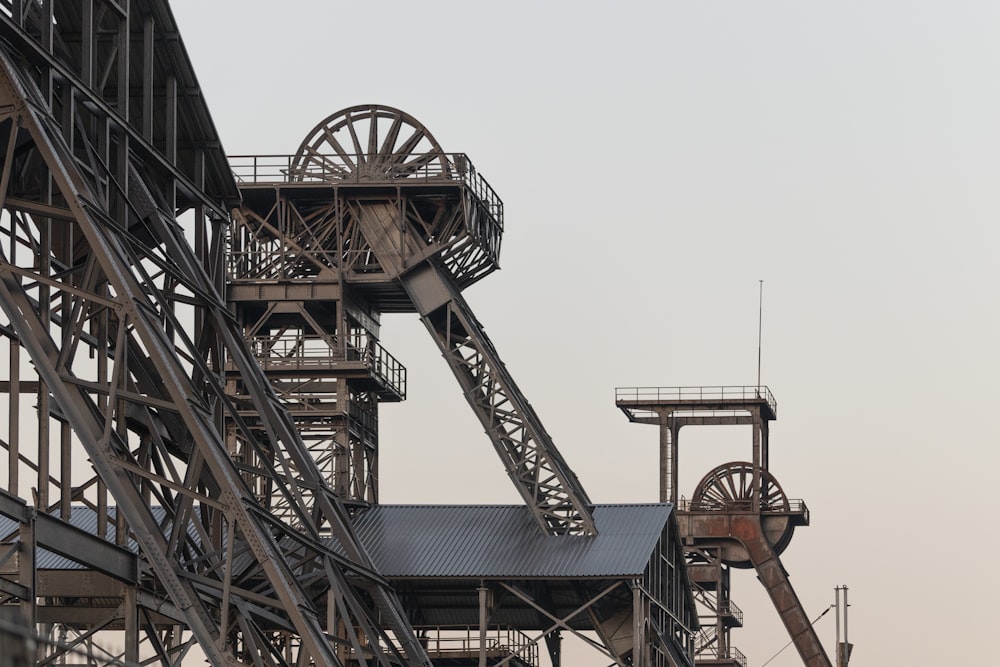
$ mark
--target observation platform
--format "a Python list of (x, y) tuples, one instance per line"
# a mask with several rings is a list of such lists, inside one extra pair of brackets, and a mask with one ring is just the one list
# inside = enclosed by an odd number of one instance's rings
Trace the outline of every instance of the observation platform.
[(242, 155), (227, 156), (233, 176), (241, 191), (285, 185), (308, 188), (339, 186), (384, 187), (388, 184), (403, 185), (450, 186), (461, 185), (469, 189), (489, 211), (501, 231), (503, 227), (503, 203), (497, 194), (464, 153), (429, 152), (416, 154), (410, 153), (403, 159), (371, 161), (367, 154), (311, 154), (305, 158), (300, 154)]
[[(228, 157), (243, 200), (243, 221), (231, 233), (229, 289), (236, 294), (246, 286), (304, 280), (322, 291), (345, 281), (353, 285), (380, 312), (413, 312), (413, 306), (399, 284), (398, 275), (436, 257), (462, 290), (498, 269), (504, 224), (502, 200), (464, 153), (433, 152), (365, 155), (361, 154), (308, 152), (291, 155), (240, 155)], [(282, 262), (274, 261), (277, 253), (293, 259)], [(401, 266), (392, 265), (397, 252)]]
[(774, 396), (767, 386), (679, 386), (675, 387), (616, 387), (616, 406), (633, 422), (647, 423), (657, 420), (661, 414), (674, 413), (685, 416), (690, 424), (699, 419), (712, 420), (727, 418), (758, 410), (764, 420), (771, 421), (777, 419), (777, 405)]

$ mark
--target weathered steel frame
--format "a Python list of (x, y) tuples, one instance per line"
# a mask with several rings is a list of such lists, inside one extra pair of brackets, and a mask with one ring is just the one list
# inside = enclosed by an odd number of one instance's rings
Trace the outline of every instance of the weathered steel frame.
[[(264, 210), (255, 210), (246, 205), (236, 214), (229, 236), (229, 299), (243, 325), (244, 335), (257, 341), (257, 362), (264, 367), (324, 477), (344, 502), (367, 505), (378, 501), (377, 409), (373, 406), (380, 394), (388, 400), (400, 400), (405, 394), (405, 369), (377, 343), (378, 322), (354, 304), (359, 297), (344, 285), (337, 269), (344, 260), (344, 230), (338, 214), (339, 206), (322, 204), (301, 212), (294, 199), (279, 196)], [(312, 342), (325, 351), (305, 369), (289, 368), (288, 356)], [(344, 376), (361, 364), (383, 390), (376, 393), (367, 381), (364, 387)], [(230, 450), (243, 461), (253, 461), (246, 444), (234, 439)], [(230, 394), (241, 398), (245, 391), (238, 382), (230, 382)], [(323, 320), (313, 313), (314, 309), (327, 313)]]
[[(347, 108), (328, 117), (309, 133), (278, 182), (268, 184), (256, 178), (244, 190), (271, 187), (279, 193), (267, 211), (243, 210), (241, 229), (230, 240), (238, 280), (312, 278), (329, 272), (345, 283), (370, 286), (374, 309), (417, 311), (445, 357), (510, 476), (542, 530), (554, 534), (596, 534), (590, 500), (512, 378), (460, 291), (497, 267), (500, 238), (502, 206), (493, 193), (489, 203), (467, 185), (484, 183), (464, 156), (449, 158), (424, 126), (398, 109), (372, 105)], [(424, 197), (440, 204), (425, 210), (416, 205)], [(285, 211), (295, 211), (298, 225), (286, 224)], [(493, 191), (483, 185), (483, 195)]]
[[(118, 536), (134, 535), (155, 580), (167, 592), (213, 665), (234, 662), (233, 638), (259, 661), (286, 663), (269, 638), (276, 629), (298, 638), (302, 659), (342, 664), (321, 623), (317, 600), (331, 590), (354, 657), (363, 664), (427, 664), (396, 600), (351, 534), (345, 511), (319, 474), (246, 349), (220, 295), (219, 219), (207, 224), (204, 195), (197, 197), (200, 257), (190, 248), (174, 218), (177, 189), (200, 191), (169, 162), (177, 131), (168, 124), (166, 157), (150, 149), (154, 127), (145, 105), (140, 134), (129, 119), (129, 45), (141, 35), (145, 71), (156, 57), (172, 57), (159, 51), (152, 14), (166, 5), (105, 3), (121, 27), (110, 62), (118, 71), (117, 108), (67, 70), (57, 67), (53, 34), (73, 21), (56, 21), (55, 2), (16, 4), (0, 24), (4, 36), (19, 42), (20, 52), (0, 56), (0, 125), (6, 126), (2, 186), (7, 243), (0, 265), (0, 302), (10, 321), (7, 331), (27, 350), (38, 373), (40, 424), (48, 424), (50, 411), (64, 424), (64, 445), (71, 431), (118, 502)], [(218, 421), (224, 413), (239, 418), (223, 390), (219, 372), (224, 358), (231, 359), (243, 375), (268, 436), (258, 446), (270, 454), (268, 472), (298, 508), (300, 521), (295, 528), (270, 520), (266, 508), (253, 501), (222, 444)], [(93, 2), (83, 2), (84, 45), (97, 41)], [(343, 556), (322, 545), (320, 531), (336, 536)], [(162, 523), (150, 510), (151, 499), (166, 508), (169, 523)], [(151, 76), (142, 76), (143, 101), (153, 97)], [(195, 325), (191, 338), (178, 311), (192, 315)], [(42, 459), (36, 468), (47, 489), (50, 476)], [(14, 256), (19, 243), (31, 248), (31, 257)], [(393, 630), (407, 657), (390, 640), (383, 627)], [(42, 33), (37, 44), (24, 31), (30, 25)], [(12, 444), (10, 457), (17, 464), (22, 455)], [(143, 26), (139, 32), (129, 29), (130, 19)], [(20, 57), (43, 63), (34, 69)], [(98, 499), (98, 508), (104, 515), (107, 501)]]
[[(502, 205), (464, 156), (449, 158), (425, 126), (398, 109), (370, 105), (346, 108), (321, 121), (307, 136), (274, 189), (286, 185), (288, 194), (276, 198), (275, 207), (266, 213), (248, 211), (244, 218), (256, 218), (256, 225), (232, 241), (233, 257), (265, 267), (275, 279), (273, 255), (255, 251), (249, 246), (260, 241), (273, 251), (276, 247), (292, 249), (290, 264), (337, 271), (342, 281), (403, 287), (403, 293), (382, 301), (373, 295), (375, 309), (416, 310), (442, 352), (515, 485), (542, 530), (551, 534), (596, 535), (589, 498), (499, 357), (495, 348), (462, 296), (460, 289), (496, 269), (500, 244)], [(302, 224), (283, 240), (280, 219), (268, 224), (267, 217), (288, 205), (297, 210)], [(335, 219), (337, 224), (306, 224), (310, 217), (298, 200)], [(416, 205), (422, 197), (438, 198), (437, 208), (423, 209)], [(325, 198), (321, 184), (334, 186)], [(338, 249), (332, 265), (330, 249)], [(265, 185), (255, 177), (253, 188)], [(434, 215), (421, 215), (422, 210), (434, 210)]]
[(692, 580), (692, 592), (699, 609), (705, 613), (699, 613), (699, 619), (708, 619), (712, 623), (702, 623), (695, 645), (695, 659), (704, 654), (706, 658), (721, 659), (737, 658), (742, 654), (731, 646), (730, 637), (732, 627), (742, 627), (742, 612), (730, 598), (730, 569), (722, 560), (719, 547), (710, 546), (696, 546), (688, 545), (686, 549), (689, 576)]
[[(404, 113), (390, 108), (359, 106), (333, 114), (309, 134), (280, 183), (257, 181), (244, 186), (247, 200), (262, 201), (254, 206), (243, 205), (230, 239), (230, 295), (242, 294), (249, 281), (307, 282), (312, 290), (346, 300), (348, 291), (369, 289), (372, 309), (417, 311), (446, 359), (511, 478), (542, 530), (554, 534), (595, 534), (590, 501), (580, 482), (566, 463), (461, 294), (461, 288), (496, 268), (500, 222), (489, 218), (489, 209), (460, 179), (461, 174), (423, 126)], [(441, 164), (433, 182), (413, 178), (412, 165)], [(347, 128), (351, 146), (345, 148), (333, 135), (336, 130)], [(415, 156), (410, 152), (421, 142), (429, 143), (431, 152)], [(353, 129), (360, 117), (370, 123), (365, 133)], [(386, 137), (379, 134), (379, 118), (389, 126)], [(265, 187), (275, 195), (272, 201), (259, 193)], [(325, 288), (324, 283), (337, 283), (338, 291)], [(463, 169), (474, 171), (463, 155)], [(377, 449), (362, 453), (377, 457)]]
[(402, 282), (420, 312), (422, 321), (439, 347), (459, 383), (468, 402), (479, 419), (511, 478), (542, 530), (554, 534), (597, 534), (590, 511), (592, 504), (584, 489), (557, 449), (531, 406), (516, 384), (470, 307), (444, 271), (431, 262), (401, 277)]
[[(532, 608), (539, 614), (540, 618), (546, 619), (551, 624), (530, 640), (532, 644), (537, 644), (554, 633), (565, 630), (570, 632), (592, 648), (609, 658), (622, 667), (627, 667), (627, 663), (621, 657), (616, 655), (604, 645), (583, 634), (569, 625), (570, 620), (583, 613), (591, 613), (593, 606), (622, 587), (627, 586), (627, 582), (619, 580), (606, 585), (576, 608), (569, 613), (561, 617), (554, 614), (533, 598), (531, 594), (513, 583), (499, 582), (500, 587)], [(497, 663), (495, 667), (501, 667), (509, 663), (517, 655), (516, 651), (512, 655)]]
[[(831, 663), (797, 596), (779, 559), (780, 552), (786, 547), (795, 525), (791, 503), (769, 471), (769, 422), (776, 418), (776, 403), (768, 387), (637, 387), (616, 389), (616, 404), (632, 422), (658, 425), (660, 430), (661, 498), (676, 504), (679, 439), (680, 428), (691, 425), (748, 425), (752, 427), (752, 463), (734, 462), (721, 465), (709, 473), (700, 483), (690, 507), (680, 508), (679, 519), (684, 539), (695, 545), (741, 545), (747, 554), (746, 564), (754, 567), (793, 643), (806, 667), (830, 667)], [(783, 518), (788, 524), (777, 542), (764, 523)], [(717, 659), (728, 659), (728, 635), (718, 636)], [(807, 523), (807, 512), (797, 519)], [(715, 621), (722, 628), (722, 618)]]

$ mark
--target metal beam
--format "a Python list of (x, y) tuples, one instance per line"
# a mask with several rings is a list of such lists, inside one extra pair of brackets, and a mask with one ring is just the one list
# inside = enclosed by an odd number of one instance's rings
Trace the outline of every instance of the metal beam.
[(433, 263), (427, 263), (403, 275), (400, 279), (432, 337), (438, 345), (458, 381), (469, 404), (482, 424), (516, 487), (543, 531), (554, 534), (596, 535), (597, 531), (591, 513), (592, 504), (581, 483), (561, 455), (525, 396), (520, 391), (477, 318), (447, 274)]
[(108, 575), (120, 581), (133, 584), (138, 582), (138, 569), (136, 555), (96, 537), (89, 533), (42, 512), (38, 512), (18, 498), (0, 489), (0, 514), (19, 522), (33, 524), (35, 541), (40, 546), (76, 562)]
[(138, 567), (136, 555), (125, 549), (119, 547), (44, 513), (37, 513), (34, 518), (37, 543), (48, 550), (127, 583), (134, 584), (138, 582)]

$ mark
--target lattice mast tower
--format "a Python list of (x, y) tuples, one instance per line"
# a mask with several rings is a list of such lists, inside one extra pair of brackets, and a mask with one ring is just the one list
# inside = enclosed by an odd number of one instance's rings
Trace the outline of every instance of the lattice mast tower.
[[(257, 358), (295, 418), (331, 484), (354, 504), (377, 502), (377, 400), (401, 400), (405, 390), (405, 370), (378, 344), (380, 314), (416, 312), (438, 345), (516, 487), (544, 531), (553, 534), (595, 534), (589, 498), (507, 370), (460, 291), (497, 269), (503, 226), (503, 203), (465, 155), (445, 153), (429, 131), (410, 115), (390, 107), (364, 104), (339, 111), (315, 126), (294, 155), (231, 157), (244, 199), (230, 241), (229, 296)], [(235, 454), (252, 464), (253, 452), (237, 435), (230, 443)], [(233, 380), (229, 389), (241, 398), (241, 384)]]

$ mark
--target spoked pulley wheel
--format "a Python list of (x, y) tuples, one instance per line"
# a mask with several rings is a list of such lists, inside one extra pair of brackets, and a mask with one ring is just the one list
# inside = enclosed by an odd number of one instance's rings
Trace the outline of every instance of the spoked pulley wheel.
[[(750, 462), (731, 462), (716, 467), (703, 478), (696, 488), (692, 502), (692, 507), (701, 510), (753, 511), (752, 499), (754, 468)], [(787, 512), (789, 508), (788, 500), (780, 486), (768, 471), (761, 469), (760, 474), (760, 509), (764, 512)]]
[[(748, 462), (730, 462), (718, 466), (705, 475), (696, 487), (690, 506), (691, 513), (727, 513), (738, 514), (755, 513), (753, 497), (753, 464)], [(775, 478), (765, 469), (760, 471), (760, 524), (766, 538), (776, 553), (780, 554), (789, 543), (795, 527), (791, 517), (789, 500)], [(723, 560), (732, 567), (741, 568), (753, 567), (748, 552), (742, 544), (735, 540), (725, 540), (720, 545)]]
[(363, 182), (387, 181), (402, 178), (449, 178), (451, 170), (448, 159), (438, 143), (426, 128), (410, 115), (391, 107), (379, 105), (362, 105), (344, 109), (330, 116), (316, 126), (307, 136), (292, 159), (291, 176), (293, 180), (313, 181), (317, 180)]

